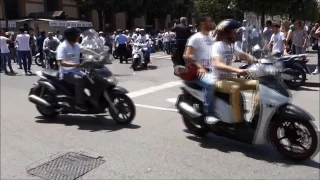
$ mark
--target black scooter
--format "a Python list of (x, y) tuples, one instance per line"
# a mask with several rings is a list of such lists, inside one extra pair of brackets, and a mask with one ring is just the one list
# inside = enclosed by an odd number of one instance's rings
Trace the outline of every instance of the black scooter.
[(40, 78), (31, 89), (28, 97), (29, 101), (35, 104), (37, 109), (41, 115), (50, 120), (53, 120), (58, 114), (101, 114), (106, 113), (106, 109), (108, 109), (112, 118), (117, 122), (121, 124), (127, 124), (131, 123), (135, 116), (136, 112), (135, 106), (132, 100), (126, 95), (129, 92), (124, 88), (117, 85), (118, 81), (113, 75), (111, 71), (100, 62), (90, 60), (92, 61), (84, 61), (83, 66), (87, 71), (85, 78), (87, 79), (88, 85), (84, 92), (85, 100), (85, 104), (88, 108), (87, 111), (81, 111), (75, 108), (76, 104), (75, 99), (75, 87), (61, 79), (60, 81), (58, 71), (49, 70), (37, 71), (36, 73)]

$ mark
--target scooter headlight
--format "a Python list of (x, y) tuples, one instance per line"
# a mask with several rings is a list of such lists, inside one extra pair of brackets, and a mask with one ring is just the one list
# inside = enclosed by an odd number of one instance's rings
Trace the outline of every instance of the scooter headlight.
[(118, 81), (114, 76), (108, 76), (110, 77), (106, 77), (103, 79), (107, 81), (111, 84), (115, 85), (119, 82)]

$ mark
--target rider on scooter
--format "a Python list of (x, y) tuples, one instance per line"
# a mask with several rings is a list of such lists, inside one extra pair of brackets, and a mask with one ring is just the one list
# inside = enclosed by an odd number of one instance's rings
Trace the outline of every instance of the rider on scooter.
[(197, 74), (198, 78), (197, 77), (196, 83), (203, 88), (204, 94), (204, 112), (206, 116), (205, 121), (208, 122), (213, 122), (217, 120), (214, 116), (213, 111), (213, 100), (214, 82), (214, 78), (212, 72), (213, 67), (211, 58), (211, 48), (214, 42), (213, 38), (209, 36), (209, 31), (213, 30), (214, 24), (210, 16), (206, 15), (202, 15), (198, 17), (197, 23), (199, 26), (199, 31), (190, 37), (187, 42), (186, 47), (184, 54), (184, 58), (187, 63), (192, 62), (197, 66), (198, 70)]
[[(144, 29), (140, 29), (140, 34), (136, 40), (135, 42), (143, 44), (148, 45), (150, 39), (149, 35), (147, 35)], [(150, 55), (151, 51), (149, 47), (147, 47), (147, 50), (144, 50), (145, 61), (148, 62), (150, 62)]]
[[(233, 56), (239, 56), (245, 60), (253, 62), (256, 61), (254, 57), (246, 53), (241, 50), (236, 46), (233, 45), (237, 39), (237, 35), (236, 30), (241, 27), (241, 23), (235, 20), (231, 19), (227, 19), (219, 23), (216, 29), (217, 33), (217, 41), (212, 47), (212, 55), (214, 67), (213, 71), (214, 75), (217, 80), (215, 83), (215, 90), (223, 93), (227, 93), (231, 95), (230, 97), (231, 105), (233, 109), (236, 130), (239, 135), (247, 135), (249, 130), (245, 122), (241, 108), (240, 99), (240, 94), (242, 90), (256, 90), (258, 81), (254, 80), (249, 80), (245, 79), (233, 78), (232, 73), (236, 73), (240, 75), (247, 75), (247, 70), (240, 69), (232, 67), (232, 62)], [(254, 93), (253, 111), (257, 104), (257, 100)]]

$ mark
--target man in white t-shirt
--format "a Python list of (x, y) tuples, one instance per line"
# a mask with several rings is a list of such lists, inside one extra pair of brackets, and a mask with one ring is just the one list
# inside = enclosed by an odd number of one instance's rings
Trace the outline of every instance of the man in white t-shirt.
[(233, 109), (235, 125), (235, 129), (238, 137), (245, 141), (253, 138), (253, 133), (247, 124), (245, 123), (242, 111), (240, 102), (241, 90), (255, 90), (257, 85), (257, 80), (249, 80), (237, 78), (233, 78), (232, 73), (236, 73), (239, 75), (247, 75), (247, 70), (240, 69), (232, 67), (232, 60), (234, 55), (239, 56), (247, 61), (255, 61), (254, 57), (244, 52), (238, 48), (233, 45), (237, 39), (237, 35), (236, 31), (241, 25), (238, 21), (230, 19), (221, 22), (216, 28), (217, 32), (217, 41), (212, 47), (212, 55), (214, 66), (213, 72), (214, 76), (217, 80), (215, 84), (215, 90), (219, 92), (230, 94), (230, 103)]
[(198, 23), (200, 27), (200, 31), (196, 33), (189, 38), (187, 42), (185, 51), (184, 56), (185, 61), (189, 62), (193, 62), (198, 68), (198, 78), (196, 81), (197, 84), (204, 88), (204, 112), (206, 115), (206, 121), (216, 121), (216, 119), (213, 115), (213, 99), (214, 83), (214, 79), (211, 73), (213, 67), (211, 57), (211, 47), (214, 43), (214, 39), (209, 35), (209, 31), (213, 29), (213, 23), (212, 18), (206, 15), (199, 16)]
[(0, 43), (1, 59), (1, 67), (0, 71), (2, 72), (4, 70), (7, 75), (9, 72), (8, 72), (6, 67), (8, 63), (9, 70), (10, 69), (10, 74), (11, 72), (13, 75), (14, 72), (11, 65), (10, 52), (8, 47), (8, 43), (11, 41), (3, 35), (5, 35), (5, 32), (2, 30), (0, 30)]
[(273, 24), (272, 25), (272, 31), (273, 33), (270, 39), (268, 46), (271, 50), (272, 47), (272, 53), (275, 54), (276, 57), (280, 57), (282, 56), (284, 52), (284, 48), (286, 44), (286, 39), (285, 34), (279, 31), (280, 27), (280, 25), (275, 23)]
[(23, 68), (25, 72), (25, 75), (32, 74), (31, 69), (32, 60), (30, 50), (30, 44), (29, 46), (30, 39), (30, 35), (25, 33), (24, 32), (24, 28), (19, 28), (20, 35), (19, 33), (16, 38), (16, 42), (18, 43), (18, 50), (19, 56), (21, 59), (23, 64)]
[(247, 21), (245, 20), (243, 20), (243, 24), (241, 28), (242, 34), (242, 39), (241, 48), (244, 52), (248, 52), (248, 43), (249, 29), (245, 26), (247, 26)]
[(165, 53), (170, 54), (170, 50), (169, 52), (170, 46), (170, 33), (168, 29), (166, 29), (164, 34), (163, 35), (164, 48), (164, 52), (167, 52)]

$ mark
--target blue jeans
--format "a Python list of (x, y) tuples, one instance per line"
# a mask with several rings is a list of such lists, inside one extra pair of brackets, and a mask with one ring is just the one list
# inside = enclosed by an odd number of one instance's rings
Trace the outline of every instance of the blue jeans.
[(2, 69), (0, 70), (5, 70), (3, 71), (8, 72), (6, 66), (8, 63), (8, 66), (11, 72), (13, 71), (12, 68), (11, 64), (10, 53), (1, 53), (1, 65)]
[(167, 53), (168, 54), (169, 54), (170, 42), (164, 42), (164, 50), (163, 51)]
[(318, 55), (318, 59), (317, 66), (319, 70), (320, 68), (320, 46), (318, 46), (317, 55)]
[(213, 114), (213, 99), (215, 79), (213, 75), (211, 74), (205, 74), (203, 77), (195, 81), (199, 86), (203, 87), (204, 97), (204, 113), (208, 115)]
[(147, 50), (143, 50), (144, 54), (145, 61), (146, 61), (150, 62), (150, 58), (151, 48), (149, 47), (148, 46)]
[(21, 58), (23, 66), (25, 72), (30, 71), (32, 62), (31, 52), (29, 51), (19, 51), (19, 57)]
[(21, 60), (19, 56), (19, 52), (15, 47), (15, 52), (17, 59), (16, 63), (20, 66), (21, 69), (22, 67), (22, 65)]

